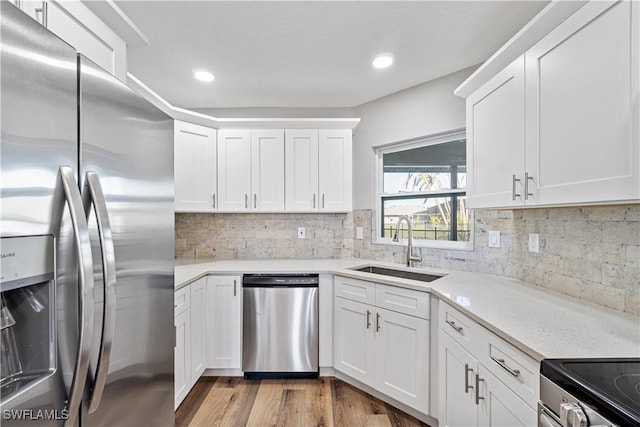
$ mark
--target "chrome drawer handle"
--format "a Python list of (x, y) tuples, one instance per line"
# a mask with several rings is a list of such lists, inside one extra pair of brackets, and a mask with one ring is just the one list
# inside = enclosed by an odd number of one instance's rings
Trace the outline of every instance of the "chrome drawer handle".
[(366, 320), (366, 324), (367, 324), (366, 328), (369, 329), (370, 329), (371, 325), (370, 316), (371, 316), (371, 312), (368, 310), (367, 309)]
[(470, 385), (469, 382), (469, 375), (468, 377), (469, 372), (473, 373), (473, 369), (468, 367), (470, 366), (467, 364), (465, 364), (465, 394), (468, 394), (469, 390), (472, 389), (473, 389), (473, 385)]
[(458, 326), (456, 325), (454, 321), (452, 321), (446, 320), (445, 322), (458, 332), (462, 334), (463, 328), (464, 327)]
[(506, 365), (505, 360), (503, 359), (498, 359), (494, 356), (490, 356), (491, 360), (492, 360), (508, 372), (513, 376), (515, 377), (519, 377), (520, 375), (520, 371), (518, 370), (512, 369)]
[(480, 400), (484, 400), (485, 398), (480, 396), (480, 382), (484, 382), (484, 379), (480, 378), (479, 374), (476, 374), (475, 379), (475, 389), (476, 387), (475, 394), (475, 401), (476, 405), (480, 405)]

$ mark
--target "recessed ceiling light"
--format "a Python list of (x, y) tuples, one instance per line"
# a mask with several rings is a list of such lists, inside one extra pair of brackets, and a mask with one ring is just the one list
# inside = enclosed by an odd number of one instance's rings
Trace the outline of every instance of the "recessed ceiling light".
[(214, 80), (215, 78), (213, 74), (205, 70), (197, 69), (199, 70), (194, 70), (194, 77), (198, 80), (204, 82), (210, 82)]
[(372, 64), (374, 68), (386, 68), (392, 65), (393, 63), (393, 57), (387, 54), (383, 54), (378, 56), (373, 60)]

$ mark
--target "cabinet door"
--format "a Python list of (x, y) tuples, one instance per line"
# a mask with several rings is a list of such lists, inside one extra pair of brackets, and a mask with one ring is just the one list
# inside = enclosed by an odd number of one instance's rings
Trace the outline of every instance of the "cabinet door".
[(52, 1), (36, 2), (27, 0), (24, 4), (25, 8), (29, 9), (29, 4), (39, 4), (38, 8), (44, 7), (44, 17), (41, 12), (35, 16), (44, 20), (44, 25), (51, 31), (99, 66), (122, 81), (126, 82), (126, 43), (83, 4), (78, 1)]
[(216, 130), (202, 126), (179, 121), (174, 121), (174, 154), (175, 210), (179, 212), (216, 212), (217, 167), (216, 138)]
[(375, 340), (376, 356), (376, 389), (401, 402), (423, 413), (428, 415), (429, 391), (429, 324), (427, 320), (379, 308), (376, 308), (376, 313), (373, 321), (376, 332)]
[(477, 360), (467, 352), (446, 333), (441, 330), (439, 334), (438, 388), (439, 402), (438, 415), (440, 426), (445, 427), (469, 427), (478, 425), (477, 406), (475, 402), (475, 385), (474, 381), (477, 367)]
[(242, 324), (241, 299), (242, 292), (240, 276), (208, 276), (206, 296), (207, 300), (207, 339), (206, 343), (207, 349), (207, 368), (212, 369), (226, 368), (241, 369)]
[(219, 198), (218, 211), (246, 212), (250, 210), (251, 178), (251, 143), (249, 130), (239, 130), (223, 129), (218, 131), (218, 192)]
[(285, 206), (285, 155), (284, 130), (251, 130), (251, 175), (252, 179), (251, 190), (251, 210), (255, 211), (282, 212)]
[(467, 99), (467, 163), (468, 169), (467, 182), (469, 207), (474, 208), (499, 207), (518, 205), (524, 203), (523, 188), (525, 153), (525, 111), (524, 54)]
[(319, 211), (350, 211), (352, 206), (352, 130), (319, 130), (318, 148), (319, 152), (318, 161), (319, 205)]
[(176, 337), (176, 341), (174, 350), (175, 360), (174, 387), (175, 407), (176, 409), (188, 393), (191, 387), (190, 374), (190, 318), (190, 310), (186, 310), (175, 317)]
[(537, 414), (535, 410), (529, 406), (523, 401), (511, 390), (480, 364), (478, 374), (481, 380), (479, 383), (480, 393), (480, 397), (478, 409), (479, 417), (479, 425), (489, 427), (529, 427), (537, 425)]
[(202, 278), (190, 285), (191, 301), (191, 317), (191, 331), (190, 335), (191, 340), (190, 363), (190, 386), (194, 385), (205, 370), (206, 356), (206, 283), (206, 278)]
[(373, 318), (375, 314), (375, 308), (361, 303), (340, 298), (334, 298), (334, 366), (336, 370), (340, 371), (361, 382), (370, 386), (375, 387), (374, 371), (375, 367), (375, 351)]
[(285, 194), (287, 212), (305, 212), (317, 210), (319, 201), (318, 196), (318, 130), (286, 130), (285, 137), (285, 145), (286, 189)]
[(532, 179), (529, 183), (532, 202), (536, 204), (587, 203), (635, 199), (640, 197), (638, 110), (639, 59), (640, 51), (638, 29), (640, 3), (631, 1), (601, 2), (588, 2), (526, 53), (527, 81), (526, 95), (527, 99), (527, 171)]

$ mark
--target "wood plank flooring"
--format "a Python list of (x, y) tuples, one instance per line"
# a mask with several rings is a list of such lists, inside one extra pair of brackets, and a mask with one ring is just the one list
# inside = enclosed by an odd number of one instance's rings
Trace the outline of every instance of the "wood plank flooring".
[(202, 377), (190, 392), (176, 412), (176, 427), (240, 426), (335, 427), (427, 427), (427, 425), (399, 410), (333, 377), (323, 377), (316, 380), (246, 380), (240, 377)]

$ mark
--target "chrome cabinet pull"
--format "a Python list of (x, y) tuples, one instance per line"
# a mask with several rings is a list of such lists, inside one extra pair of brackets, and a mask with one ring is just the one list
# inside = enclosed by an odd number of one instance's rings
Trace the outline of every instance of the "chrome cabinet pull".
[(515, 201), (517, 197), (521, 197), (522, 196), (518, 193), (516, 193), (516, 183), (521, 181), (520, 180), (518, 177), (517, 179), (515, 174), (513, 174), (512, 177), (512, 200)]
[(325, 195), (323, 192), (322, 197), (322, 207), (324, 210), (325, 206)]
[(446, 320), (445, 322), (449, 325), (455, 330), (462, 335), (463, 327), (459, 326), (456, 325), (454, 321)]
[(370, 317), (371, 313), (368, 309), (367, 311), (366, 318), (366, 328), (369, 329), (370, 329), (371, 325)]
[(380, 319), (381, 317), (379, 313), (376, 313), (376, 332), (379, 332), (380, 330)]
[(237, 280), (234, 280), (233, 291), (234, 298), (237, 294)]
[(248, 209), (248, 196), (249, 195), (245, 194), (245, 208)]
[(480, 405), (480, 400), (485, 400), (483, 399), (485, 398), (480, 396), (479, 385), (480, 382), (485, 382), (483, 381), (485, 380), (480, 378), (479, 374), (475, 374), (475, 401), (476, 405)]
[(257, 208), (257, 194), (254, 194), (253, 201), (254, 209)]
[(212, 196), (212, 207), (215, 208), (216, 206), (216, 197), (215, 192)]
[[(37, 8), (35, 9), (36, 17), (35, 17), (37, 21), (38, 21), (46, 28), (48, 24), (48, 6), (47, 1), (42, 1), (42, 6), (41, 8)], [(37, 15), (40, 15), (41, 13), (41, 18)]]
[(492, 360), (508, 372), (513, 376), (515, 377), (519, 377), (520, 376), (520, 372), (519, 370), (508, 367), (504, 359), (499, 359), (494, 356), (490, 356), (491, 360)]
[(116, 276), (115, 253), (109, 217), (99, 177), (95, 172), (87, 172), (85, 176), (85, 182), (82, 195), (86, 218), (89, 218), (92, 204), (95, 212), (101, 252), (104, 286), (103, 290), (104, 304), (102, 323), (102, 334), (99, 353), (95, 371), (95, 379), (90, 389), (88, 414), (94, 413), (99, 407), (106, 383), (116, 321)]
[(315, 210), (316, 206), (316, 195), (314, 192), (313, 197), (313, 207)]
[(60, 166), (53, 198), (53, 207), (51, 229), (51, 233), (58, 238), (60, 230), (65, 204), (68, 205), (78, 260), (78, 325), (77, 348), (71, 384), (66, 404), (68, 416), (64, 422), (64, 426), (74, 426), (78, 416), (88, 372), (94, 320), (94, 286), (93, 275), (94, 271), (90, 237), (82, 200), (72, 169), (67, 166)]
[(473, 373), (473, 369), (468, 367), (470, 366), (467, 364), (465, 364), (465, 394), (468, 394), (469, 390), (474, 388), (473, 387), (473, 386), (469, 384), (469, 372)]
[(529, 181), (534, 179), (533, 177), (528, 174), (528, 172), (525, 172), (525, 200), (529, 200), (529, 197), (533, 197), (535, 195), (534, 194), (529, 192)]

